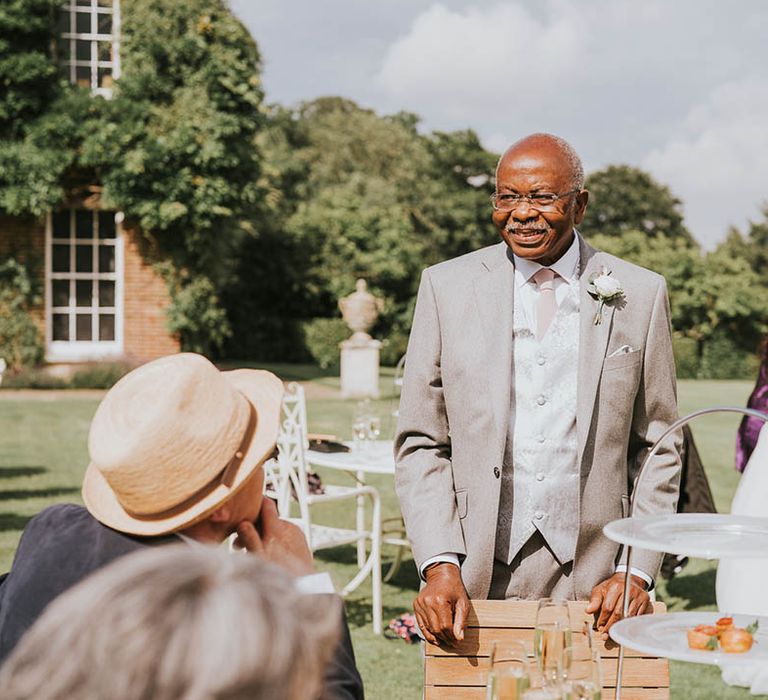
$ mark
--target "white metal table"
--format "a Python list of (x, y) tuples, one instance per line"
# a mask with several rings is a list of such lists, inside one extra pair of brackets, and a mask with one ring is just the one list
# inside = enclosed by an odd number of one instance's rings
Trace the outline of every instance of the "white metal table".
[[(394, 476), (395, 468), (393, 441), (389, 440), (366, 441), (359, 449), (351, 442), (343, 443), (350, 447), (350, 452), (322, 452), (309, 449), (306, 454), (308, 462), (315, 466), (340, 470), (352, 475), (359, 484), (365, 484), (365, 474), (380, 474)], [(395, 562), (383, 580), (389, 580), (396, 572), (400, 562), (403, 548), (409, 546), (404, 534), (400, 536), (383, 535), (382, 542), (400, 547)], [(356, 527), (362, 530), (365, 520), (365, 499), (360, 496), (357, 500), (356, 515)], [(358, 543), (358, 562), (365, 560), (365, 543)], [(398, 530), (402, 531), (401, 522), (398, 518)]]

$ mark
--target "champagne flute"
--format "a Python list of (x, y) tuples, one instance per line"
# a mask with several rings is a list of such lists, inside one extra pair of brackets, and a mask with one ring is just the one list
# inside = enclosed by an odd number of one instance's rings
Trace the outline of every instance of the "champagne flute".
[(528, 654), (525, 646), (522, 642), (512, 641), (508, 642), (492, 642), (490, 662), (491, 666), (487, 686), (487, 700), (520, 700), (524, 691), (530, 687), (530, 668), (528, 662)]
[(586, 658), (573, 661), (568, 678), (563, 684), (563, 700), (602, 700), (602, 676), (601, 659), (598, 651), (594, 649)]
[(534, 637), (534, 651), (541, 674), (545, 685), (557, 686), (567, 677), (571, 662), (572, 636), (567, 601), (549, 598), (539, 600)]
[(367, 399), (357, 403), (353, 416), (352, 425), (352, 430), (355, 450), (358, 451), (364, 448), (368, 439), (369, 429), (369, 411), (370, 403)]
[(372, 441), (378, 440), (381, 432), (381, 421), (379, 416), (373, 414), (369, 416), (368, 423), (368, 438)]

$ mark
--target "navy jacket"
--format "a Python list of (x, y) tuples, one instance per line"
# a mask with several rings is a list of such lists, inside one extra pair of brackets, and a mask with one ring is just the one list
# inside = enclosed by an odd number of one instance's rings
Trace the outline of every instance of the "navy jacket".
[[(142, 548), (180, 542), (178, 536), (142, 537), (129, 536), (111, 529), (101, 524), (83, 507), (71, 504), (62, 504), (49, 507), (31, 519), (25, 528), (16, 553), (11, 571), (0, 579), (0, 663), (6, 658), (24, 633), (35, 621), (50, 601), (101, 567), (122, 556)], [(342, 638), (326, 673), (326, 686), (323, 698), (329, 700), (355, 700), (363, 698), (362, 680), (356, 667), (347, 621), (343, 614), (342, 625)]]

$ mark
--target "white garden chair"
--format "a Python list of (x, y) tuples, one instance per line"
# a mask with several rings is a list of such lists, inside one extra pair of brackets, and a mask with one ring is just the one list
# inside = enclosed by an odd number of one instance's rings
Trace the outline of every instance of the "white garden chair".
[[(267, 471), (267, 479), (271, 479), (271, 495), (276, 498), (280, 515), (298, 524), (302, 528), (312, 552), (344, 545), (356, 545), (358, 572), (339, 592), (344, 596), (355, 590), (370, 574), (372, 582), (372, 617), (374, 634), (380, 634), (382, 630), (381, 575), (381, 508), (379, 494), (374, 487), (366, 485), (348, 486), (325, 484), (323, 494), (311, 494), (308, 482), (306, 404), (302, 387), (292, 382), (287, 388), (283, 403), (283, 422), (278, 440), (279, 452), (277, 464)], [(370, 527), (366, 527), (357, 514), (355, 528), (344, 528), (318, 524), (312, 521), (311, 510), (316, 504), (347, 501), (356, 513), (359, 498), (369, 498), (371, 507)], [(292, 490), (298, 500), (298, 517), (292, 516), (291, 509)], [(370, 539), (370, 551), (365, 547)]]

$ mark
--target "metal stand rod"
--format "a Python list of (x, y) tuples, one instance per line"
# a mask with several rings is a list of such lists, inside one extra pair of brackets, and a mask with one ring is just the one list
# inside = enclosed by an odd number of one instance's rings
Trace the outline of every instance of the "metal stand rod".
[[(665, 439), (670, 435), (681, 428), (695, 418), (704, 415), (717, 412), (738, 413), (761, 420), (768, 424), (768, 415), (753, 409), (738, 407), (718, 406), (698, 410), (680, 418), (669, 426), (656, 441), (642, 463), (635, 479), (629, 506), (628, 517), (632, 517), (635, 501), (635, 496), (638, 491), (641, 479), (650, 461), (657, 453)], [(623, 605), (622, 618), (628, 617), (630, 580), (631, 545), (626, 545), (626, 568), (623, 595)], [(622, 645), (619, 650), (615, 699), (620, 700), (621, 692), (624, 652), (624, 648)]]

